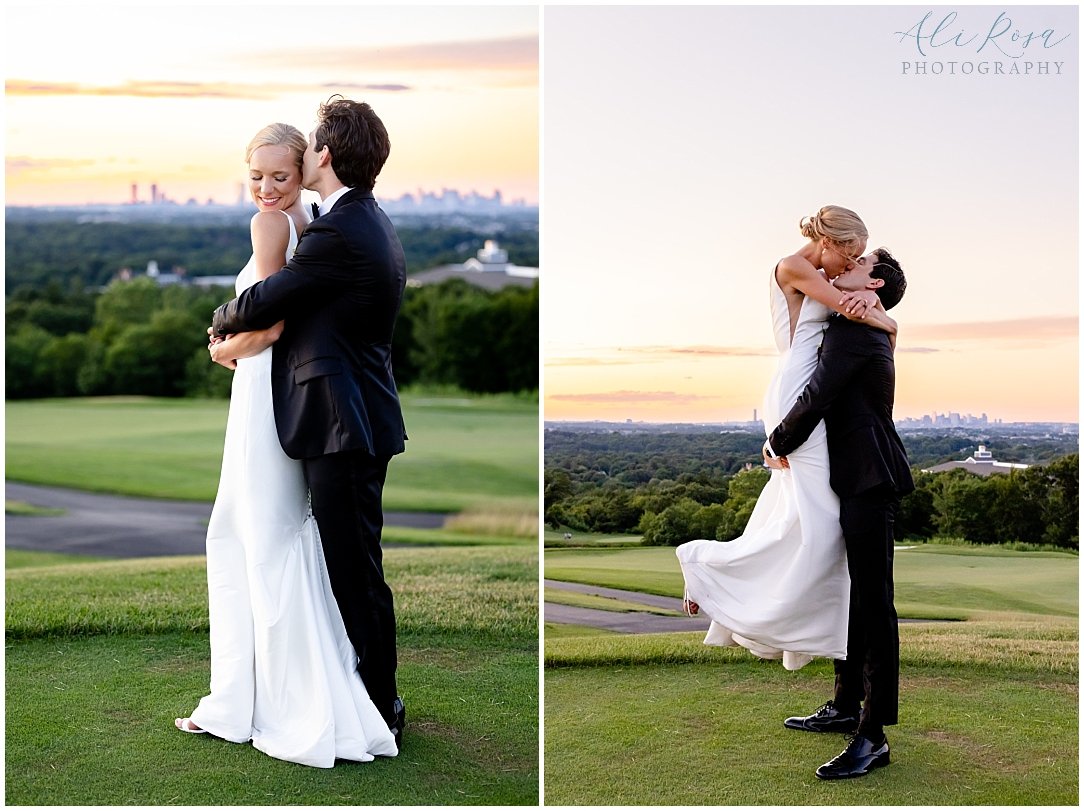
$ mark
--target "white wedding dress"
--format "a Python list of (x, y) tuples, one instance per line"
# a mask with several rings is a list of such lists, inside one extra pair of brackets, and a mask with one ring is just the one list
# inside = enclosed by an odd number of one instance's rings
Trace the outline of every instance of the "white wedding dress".
[[(301, 463), (283, 453), (275, 428), (270, 377), (272, 348), (253, 357), (239, 360), (233, 379), (219, 488), (208, 528), (207, 549), (211, 660), (210, 694), (203, 698), (190, 718), (201, 729), (233, 742), (251, 741), (256, 748), (276, 758), (317, 767), (333, 767), (336, 758), (359, 761), (398, 754), (392, 733), (368, 695), (356, 669), (357, 659), (330, 587), (317, 526), (310, 509)], [(236, 278), (237, 294), (258, 280), (253, 259)], [(292, 219), (290, 225), (289, 257), (299, 238)]]
[[(676, 551), (685, 578), (686, 594), (712, 622), (704, 642), (711, 645), (741, 645), (762, 658), (781, 658), (786, 669), (795, 671), (817, 656), (845, 659), (849, 606), (849, 578), (839, 516), (839, 499), (829, 485), (829, 461), (823, 420), (803, 445), (788, 456), (790, 470), (773, 471), (754, 508), (743, 535), (730, 541), (696, 540), (679, 546)], [(771, 310), (777, 347), (780, 352), (778, 368), (766, 394), (762, 411), (767, 432), (771, 432), (792, 407), (812, 375), (830, 309), (805, 296), (791, 339), (789, 306), (773, 272), (771, 280)]]

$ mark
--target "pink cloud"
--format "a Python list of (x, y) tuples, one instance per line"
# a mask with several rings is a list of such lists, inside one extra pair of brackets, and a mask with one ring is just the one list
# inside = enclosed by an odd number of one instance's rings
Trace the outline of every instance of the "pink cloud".
[(1002, 340), (1017, 341), (1021, 340), (1042, 341), (1077, 338), (1079, 329), (1077, 316), (1048, 316), (990, 321), (908, 325), (901, 322), (901, 341), (916, 340), (925, 342), (938, 341), (981, 341)]
[(410, 90), (410, 86), (397, 84), (349, 85), (274, 85), (266, 84), (252, 85), (240, 83), (205, 83), (170, 81), (133, 81), (112, 85), (86, 85), (74, 82), (39, 82), (21, 79), (10, 79), (5, 84), (6, 94), (10, 96), (88, 96), (111, 97), (166, 98), (225, 98), (265, 100), (275, 98), (284, 93), (315, 88), (325, 91), (328, 87), (375, 92), (401, 92)]
[(651, 392), (628, 390), (619, 391), (547, 395), (547, 399), (568, 402), (607, 403), (683, 403), (694, 401), (715, 399), (704, 395), (687, 394), (669, 391), (657, 391)]

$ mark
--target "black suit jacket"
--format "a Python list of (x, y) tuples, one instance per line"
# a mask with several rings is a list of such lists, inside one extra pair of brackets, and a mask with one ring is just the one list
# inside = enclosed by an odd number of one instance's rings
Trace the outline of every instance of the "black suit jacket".
[(344, 193), (331, 210), (311, 223), (301, 236), (293, 256), (282, 270), (255, 284), (215, 311), (212, 325), (217, 335), (267, 328), (284, 319), (283, 334), (272, 347), (272, 394), (278, 435), (285, 453), (298, 460), (349, 450), (363, 450), (380, 458), (403, 452), (406, 435), (391, 363), (392, 337), (403, 294), (406, 275), (403, 250), (392, 225), (371, 194), (354, 189)]
[(840, 497), (853, 496), (881, 485), (890, 485), (899, 497), (915, 489), (905, 451), (892, 421), (895, 381), (894, 359), (887, 333), (838, 316), (831, 319), (819, 351), (818, 364), (808, 384), (790, 411), (769, 437), (769, 444), (775, 455), (786, 456), (801, 446), (821, 419), (825, 420), (830, 466), (830, 485)]

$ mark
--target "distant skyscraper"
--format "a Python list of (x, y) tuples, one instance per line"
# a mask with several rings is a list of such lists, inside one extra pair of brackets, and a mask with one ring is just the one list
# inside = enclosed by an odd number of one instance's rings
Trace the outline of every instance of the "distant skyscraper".
[(158, 187), (156, 183), (151, 183), (151, 203), (156, 205), (159, 201), (159, 196)]
[(138, 203), (138, 187), (136, 183), (131, 183), (131, 199), (130, 201), (133, 205)]

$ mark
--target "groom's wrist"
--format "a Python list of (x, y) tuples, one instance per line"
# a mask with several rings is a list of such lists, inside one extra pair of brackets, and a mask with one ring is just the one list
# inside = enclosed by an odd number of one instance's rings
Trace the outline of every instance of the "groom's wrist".
[(213, 312), (212, 323), (212, 327), (213, 331), (216, 336), (223, 337), (228, 333), (224, 323), (226, 304), (220, 306)]

